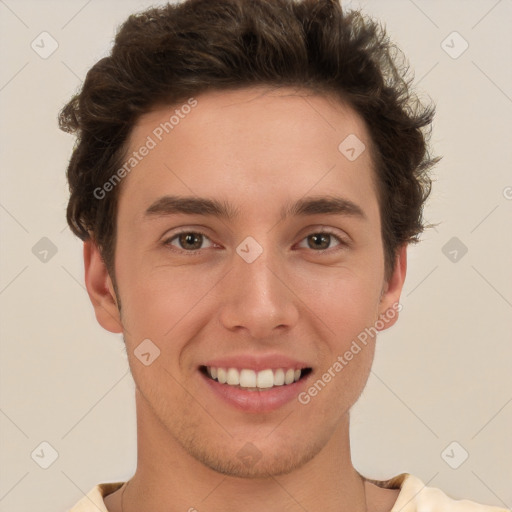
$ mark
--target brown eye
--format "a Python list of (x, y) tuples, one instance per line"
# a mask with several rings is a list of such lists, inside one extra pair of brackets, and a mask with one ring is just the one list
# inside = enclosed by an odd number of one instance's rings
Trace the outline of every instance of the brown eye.
[(330, 243), (331, 235), (323, 233), (314, 234), (307, 237), (309, 247), (315, 249), (325, 250), (325, 249), (329, 248)]
[(307, 248), (312, 249), (315, 251), (320, 252), (332, 248), (332, 242), (333, 240), (337, 242), (336, 246), (337, 245), (346, 245), (344, 241), (338, 236), (328, 232), (317, 232), (309, 235), (304, 239), (307, 244)]
[[(205, 240), (209, 240), (207, 236), (201, 233), (197, 232), (183, 232), (175, 235), (166, 241), (164, 245), (169, 245), (185, 251), (197, 251), (201, 249)], [(178, 245), (173, 244), (174, 241), (178, 242)]]
[(185, 249), (199, 249), (202, 243), (202, 235), (193, 233), (187, 233), (183, 234), (180, 234), (178, 237), (179, 242), (181, 247)]

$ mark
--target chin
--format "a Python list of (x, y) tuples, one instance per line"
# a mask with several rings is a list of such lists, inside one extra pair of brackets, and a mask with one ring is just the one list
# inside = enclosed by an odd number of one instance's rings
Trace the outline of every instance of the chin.
[[(309, 444), (302, 439), (298, 442), (291, 439), (287, 444), (276, 439), (277, 443), (268, 443), (266, 447), (261, 447), (262, 442), (257, 445), (250, 442), (240, 443), (241, 448), (232, 452), (227, 448), (219, 447), (213, 450), (211, 446), (193, 443), (185, 448), (193, 457), (207, 467), (217, 472), (231, 477), (252, 479), (273, 477), (290, 473), (301, 467), (311, 460), (322, 450), (324, 444), (318, 439), (316, 445)], [(235, 444), (231, 439), (231, 447)]]

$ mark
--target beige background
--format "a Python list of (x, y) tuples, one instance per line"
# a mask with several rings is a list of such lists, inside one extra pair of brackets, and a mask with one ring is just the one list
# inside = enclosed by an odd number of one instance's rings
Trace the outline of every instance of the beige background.
[[(352, 415), (353, 460), (357, 469), (370, 478), (386, 478), (403, 471), (414, 473), (430, 486), (440, 487), (453, 497), (512, 507), (512, 386), (510, 374), (512, 350), (512, 149), (511, 138), (512, 106), (512, 0), (402, 0), (386, 1), (350, 1), (381, 20), (409, 58), (421, 90), (438, 103), (433, 140), (434, 152), (445, 157), (436, 169), (437, 182), (425, 216), (440, 226), (425, 233), (422, 244), (410, 249), (408, 274), (402, 300), (404, 306), (399, 323), (381, 336), (371, 379)], [(135, 471), (136, 437), (133, 386), (119, 336), (104, 332), (96, 323), (84, 286), (80, 243), (66, 227), (64, 212), (67, 199), (65, 169), (74, 140), (57, 129), (56, 114), (76, 89), (91, 65), (108, 51), (116, 27), (131, 12), (151, 5), (144, 1), (46, 1), (0, 0), (0, 42), (3, 60), (0, 69), (0, 124), (1, 146), (0, 219), (2, 227), (0, 256), (1, 358), (0, 438), (3, 463), (0, 472), (0, 511), (64, 511), (100, 482), (126, 479)], [(48, 31), (60, 46), (51, 56), (43, 60), (30, 46), (42, 31)], [(30, 455), (45, 440), (58, 452), (58, 459), (47, 469), (40, 468)], [(455, 30), (470, 44), (458, 58), (451, 58), (440, 44)], [(455, 236), (469, 251), (455, 263), (444, 254), (443, 247)], [(31, 250), (44, 236), (51, 240), (57, 252), (42, 263)], [(446, 42), (458, 54), (464, 41), (451, 35)], [(464, 449), (470, 456), (457, 470), (449, 467), (461, 460)], [(443, 452), (455, 440), (454, 451)]]

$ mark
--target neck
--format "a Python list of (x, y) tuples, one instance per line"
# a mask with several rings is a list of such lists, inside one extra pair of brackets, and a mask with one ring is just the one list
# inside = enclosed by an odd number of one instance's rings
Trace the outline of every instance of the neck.
[(144, 399), (137, 393), (138, 460), (136, 471), (124, 493), (124, 512), (167, 512), (171, 510), (200, 511), (206, 509), (210, 512), (239, 512), (241, 502), (245, 512), (260, 512), (262, 508), (271, 512), (300, 512), (307, 511), (338, 512), (367, 512), (364, 480), (352, 466), (350, 454), (348, 413), (343, 417), (334, 433), (323, 446), (314, 447), (312, 458), (287, 473), (273, 472), (270, 465), (264, 475), (241, 477), (231, 474), (222, 474), (190, 455), (153, 414)]

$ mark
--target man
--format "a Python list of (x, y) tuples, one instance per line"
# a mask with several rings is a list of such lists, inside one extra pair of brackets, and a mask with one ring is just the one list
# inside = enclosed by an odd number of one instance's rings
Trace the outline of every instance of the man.
[(68, 170), (71, 194), (67, 215), (72, 230), (84, 240), (85, 282), (99, 323), (110, 332), (122, 333), (136, 387), (138, 459), (136, 474), (127, 482), (99, 484), (71, 510), (112, 512), (209, 511), (404, 511), (431, 510), (498, 511), (502, 509), (452, 499), (406, 472), (382, 483), (362, 477), (350, 463), (349, 414), (367, 382), (373, 359), (377, 332), (395, 324), (401, 307), (399, 301), (406, 273), (406, 248), (423, 230), (421, 211), (430, 189), (429, 170), (438, 159), (429, 157), (425, 129), (431, 125), (434, 109), (418, 105), (392, 56), (393, 47), (377, 24), (355, 12), (345, 14), (334, 0), (292, 2), (288, 0), (190, 0), (132, 15), (118, 32), (112, 52), (90, 70), (80, 93), (61, 111), (61, 127), (79, 136)]

